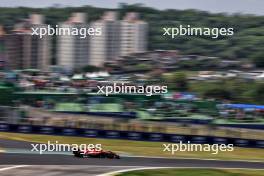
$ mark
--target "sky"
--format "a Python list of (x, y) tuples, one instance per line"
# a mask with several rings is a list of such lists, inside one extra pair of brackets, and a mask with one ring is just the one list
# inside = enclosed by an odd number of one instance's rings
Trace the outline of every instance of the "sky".
[(264, 15), (264, 0), (0, 0), (0, 7), (15, 7), (19, 6), (30, 7), (47, 7), (52, 6), (55, 4), (59, 4), (63, 7), (64, 6), (72, 6), (74, 7), (86, 5), (91, 5), (97, 7), (113, 8), (117, 8), (119, 3), (126, 2), (124, 3), (130, 4), (141, 3), (147, 6), (156, 8), (161, 10), (170, 8), (171, 9), (195, 9), (213, 12), (214, 13), (222, 12), (229, 13), (240, 13), (249, 14)]

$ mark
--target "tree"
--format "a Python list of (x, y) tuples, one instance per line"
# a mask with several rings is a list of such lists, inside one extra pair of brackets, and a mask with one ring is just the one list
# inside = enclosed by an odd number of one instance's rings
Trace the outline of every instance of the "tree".
[(231, 92), (224, 88), (212, 88), (207, 90), (206, 90), (204, 94), (204, 97), (206, 97), (218, 99), (226, 99), (230, 100), (232, 97)]
[(96, 72), (102, 70), (98, 67), (90, 65), (87, 65), (83, 67), (82, 70), (84, 72)]
[(165, 82), (168, 83), (169, 89), (180, 91), (187, 91), (188, 89), (188, 81), (185, 73), (181, 72), (175, 72), (175, 73), (167, 75), (164, 76)]
[(151, 70), (151, 66), (143, 63), (141, 63), (135, 66), (136, 70), (140, 70), (145, 71)]
[(253, 63), (257, 66), (255, 67), (264, 68), (264, 53), (258, 53), (254, 55), (253, 58)]
[(255, 102), (259, 104), (263, 104), (264, 102), (264, 83), (260, 83), (262, 84), (258, 84), (255, 88), (253, 92), (254, 103)]

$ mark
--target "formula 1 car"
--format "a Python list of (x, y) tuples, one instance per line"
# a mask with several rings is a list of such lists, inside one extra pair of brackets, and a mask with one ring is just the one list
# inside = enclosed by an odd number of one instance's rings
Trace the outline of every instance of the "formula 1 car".
[(76, 157), (83, 158), (87, 157), (94, 158), (103, 158), (116, 159), (120, 159), (120, 156), (117, 154), (111, 151), (98, 150), (94, 149), (86, 150), (82, 150), (78, 149), (77, 151), (73, 151), (74, 156)]

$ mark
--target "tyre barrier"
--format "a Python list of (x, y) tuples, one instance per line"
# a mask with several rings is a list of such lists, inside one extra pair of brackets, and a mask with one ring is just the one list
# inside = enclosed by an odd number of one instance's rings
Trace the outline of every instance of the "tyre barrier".
[(0, 123), (0, 132), (11, 132), (31, 134), (55, 135), (84, 137), (95, 138), (118, 139), (132, 140), (141, 141), (164, 142), (177, 143), (181, 141), (186, 144), (189, 140), (191, 143), (208, 144), (234, 144), (234, 146), (242, 147), (255, 148), (264, 148), (264, 140), (243, 139), (239, 138), (220, 137), (210, 136), (186, 135), (177, 134), (157, 133), (140, 132), (130, 131), (105, 130), (73, 128), (49, 126), (25, 125)]

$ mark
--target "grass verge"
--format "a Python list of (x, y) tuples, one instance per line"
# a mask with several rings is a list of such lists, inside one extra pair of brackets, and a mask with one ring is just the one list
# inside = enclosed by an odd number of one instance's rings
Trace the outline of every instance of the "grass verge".
[(213, 176), (264, 176), (264, 171), (262, 170), (234, 170), (206, 169), (157, 169), (153, 170), (145, 170), (133, 171), (122, 173), (115, 176), (150, 176), (148, 175), (155, 176), (173, 176), (177, 175), (182, 176), (206, 176), (204, 175)]
[(185, 158), (196, 158), (211, 159), (234, 160), (251, 160), (264, 161), (264, 149), (246, 148), (241, 148), (237, 147), (231, 152), (220, 152), (217, 154), (212, 154), (209, 152), (177, 152), (173, 155), (168, 152), (163, 152), (164, 147), (162, 142), (148, 142), (140, 141), (122, 140), (110, 139), (92, 138), (80, 137), (60, 136), (44, 135), (32, 134), (10, 133), (4, 132), (0, 132), (0, 139), (5, 139), (25, 141), (31, 142), (42, 143), (46, 143), (49, 141), (54, 143), (58, 140), (58, 143), (71, 144), (102, 144), (103, 150), (110, 150), (122, 153), (134, 155), (141, 155), (154, 157)]

